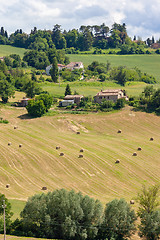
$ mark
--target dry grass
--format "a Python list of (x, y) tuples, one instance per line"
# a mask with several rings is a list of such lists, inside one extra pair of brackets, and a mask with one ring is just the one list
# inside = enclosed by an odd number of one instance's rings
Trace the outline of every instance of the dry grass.
[[(7, 107), (2, 109), (0, 115), (9, 120), (9, 124), (0, 126), (0, 192), (3, 192), (8, 198), (21, 199), (25, 200), (33, 194), (42, 192), (42, 186), (46, 186), (48, 191), (52, 191), (58, 188), (74, 189), (99, 199), (104, 203), (115, 198), (125, 198), (128, 202), (135, 197), (138, 191), (143, 183), (153, 184), (159, 181), (160, 164), (159, 160), (160, 140), (160, 118), (151, 114), (137, 112), (133, 113), (129, 108), (113, 114), (99, 113), (83, 115), (58, 115), (51, 117), (45, 117), (33, 119), (25, 118), (26, 110), (22, 108)], [(80, 149), (85, 149), (85, 157), (80, 159), (76, 156)], [(141, 146), (143, 150), (139, 152), (137, 157), (132, 156), (133, 152), (137, 150), (137, 146)], [(64, 156), (60, 157), (55, 146), (61, 146)], [(114, 164), (117, 159), (121, 160), (121, 164)], [(121, 134), (117, 134), (117, 129), (122, 129)], [(150, 141), (150, 136), (154, 136), (154, 141)], [(12, 145), (8, 146), (8, 141), (12, 141)], [(77, 129), (82, 133), (77, 136)], [(13, 126), (19, 126), (15, 131)], [(24, 146), (19, 148), (19, 142)], [(8, 190), (5, 184), (10, 184)], [(77, 128), (72, 128), (76, 123)], [(136, 202), (133, 207), (136, 208)]]

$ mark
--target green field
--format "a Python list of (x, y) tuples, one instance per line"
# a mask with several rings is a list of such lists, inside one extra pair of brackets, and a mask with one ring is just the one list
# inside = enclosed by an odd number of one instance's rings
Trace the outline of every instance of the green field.
[(79, 55), (70, 54), (66, 56), (68, 56), (70, 60), (71, 61), (82, 61), (86, 67), (87, 66), (92, 62), (95, 61), (103, 62), (101, 63), (107, 63), (108, 60), (111, 64), (111, 67), (115, 66), (119, 66), (121, 65), (126, 66), (130, 68), (137, 67), (143, 72), (145, 72), (149, 74), (151, 74), (156, 77), (156, 78), (160, 83), (160, 55), (115, 55), (83, 55), (77, 54)]
[(7, 56), (11, 54), (16, 54), (20, 55), (21, 59), (23, 56), (25, 51), (26, 52), (27, 50), (23, 48), (19, 48), (7, 45), (0, 45), (0, 57)]

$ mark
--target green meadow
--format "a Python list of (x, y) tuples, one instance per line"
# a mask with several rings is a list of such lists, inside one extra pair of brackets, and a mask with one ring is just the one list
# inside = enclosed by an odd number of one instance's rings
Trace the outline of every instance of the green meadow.
[(0, 45), (0, 57), (7, 56), (11, 54), (16, 54), (20, 55), (21, 59), (23, 56), (25, 51), (27, 51), (27, 50), (23, 48), (19, 48), (8, 45)]
[(81, 54), (76, 55), (72, 54), (68, 54), (70, 55), (66, 55), (69, 57), (70, 61), (82, 61), (86, 67), (87, 66), (92, 62), (95, 61), (103, 62), (101, 63), (107, 63), (108, 60), (111, 64), (111, 67), (115, 66), (119, 66), (121, 65), (126, 66), (130, 68), (138, 67), (142, 72), (147, 72), (145, 73), (151, 74), (156, 77), (156, 78), (160, 83), (160, 55), (152, 54), (154, 55), (89, 55), (85, 54), (81, 55)]

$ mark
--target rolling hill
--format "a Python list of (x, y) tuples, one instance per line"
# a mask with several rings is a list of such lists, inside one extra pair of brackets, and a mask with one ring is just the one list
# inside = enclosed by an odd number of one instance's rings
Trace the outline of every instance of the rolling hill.
[[(64, 188), (69, 190), (74, 189), (95, 198), (97, 198), (104, 203), (115, 198), (120, 198), (124, 197), (128, 201), (135, 197), (143, 184), (152, 184), (159, 181), (160, 163), (159, 155), (160, 153), (160, 118), (154, 115), (141, 112), (134, 112), (131, 108), (127, 107), (123, 110), (115, 113), (110, 113), (70, 114), (58, 114), (54, 116), (45, 116), (40, 118), (30, 119), (26, 114), (26, 110), (22, 108), (16, 108), (8, 106), (0, 110), (0, 116), (9, 120), (9, 124), (0, 124), (0, 192), (4, 193), (8, 198), (13, 199), (25, 200), (30, 196), (34, 194), (43, 192), (42, 187), (47, 187), (47, 191), (52, 191), (56, 189)], [(119, 164), (114, 164), (117, 159), (121, 160)], [(137, 151), (138, 146), (142, 148), (142, 151)], [(118, 129), (121, 129), (122, 133), (117, 133)], [(6, 188), (6, 184), (10, 184), (10, 188)], [(135, 151), (138, 156), (132, 156)], [(60, 146), (60, 149), (56, 150), (56, 146)], [(81, 134), (76, 134), (78, 130)], [(64, 156), (59, 155), (64, 152)], [(81, 153), (83, 157), (78, 157)], [(154, 140), (150, 141), (151, 136)], [(84, 152), (80, 153), (81, 148)], [(11, 141), (11, 145), (7, 144)], [(22, 143), (22, 147), (18, 146)], [(18, 128), (14, 129), (15, 125)]]

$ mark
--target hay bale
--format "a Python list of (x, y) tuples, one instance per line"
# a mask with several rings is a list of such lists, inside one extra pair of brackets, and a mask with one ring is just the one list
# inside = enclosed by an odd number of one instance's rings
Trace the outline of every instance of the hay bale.
[(118, 133), (122, 133), (122, 130), (119, 129), (117, 132)]
[(22, 146), (22, 144), (19, 144), (20, 149)]
[(12, 145), (11, 144), (11, 142), (8, 142), (8, 146)]
[(63, 154), (62, 152), (58, 155), (63, 156), (64, 156), (64, 152)]
[(60, 147), (58, 146), (56, 146), (56, 150), (60, 149)]
[(140, 151), (143, 149), (140, 147), (139, 146), (137, 150)]
[(137, 153), (135, 152), (131, 155), (133, 156), (137, 156)]
[(10, 184), (6, 184), (6, 188), (9, 188), (10, 186)]
[(84, 152), (84, 150), (82, 149), (80, 149), (80, 152)]
[(83, 155), (81, 154), (80, 153), (79, 158), (83, 158)]
[(115, 164), (121, 163), (120, 162), (120, 160), (118, 158), (115, 162)]
[(17, 129), (19, 127), (15, 126), (14, 125), (14, 129)]
[(153, 141), (155, 139), (152, 137), (151, 136), (150, 141)]
[(79, 130), (77, 133), (78, 134), (80, 134)]
[(47, 190), (47, 187), (43, 186), (45, 187), (42, 187), (42, 190)]
[(134, 200), (130, 200), (130, 204), (134, 204)]

